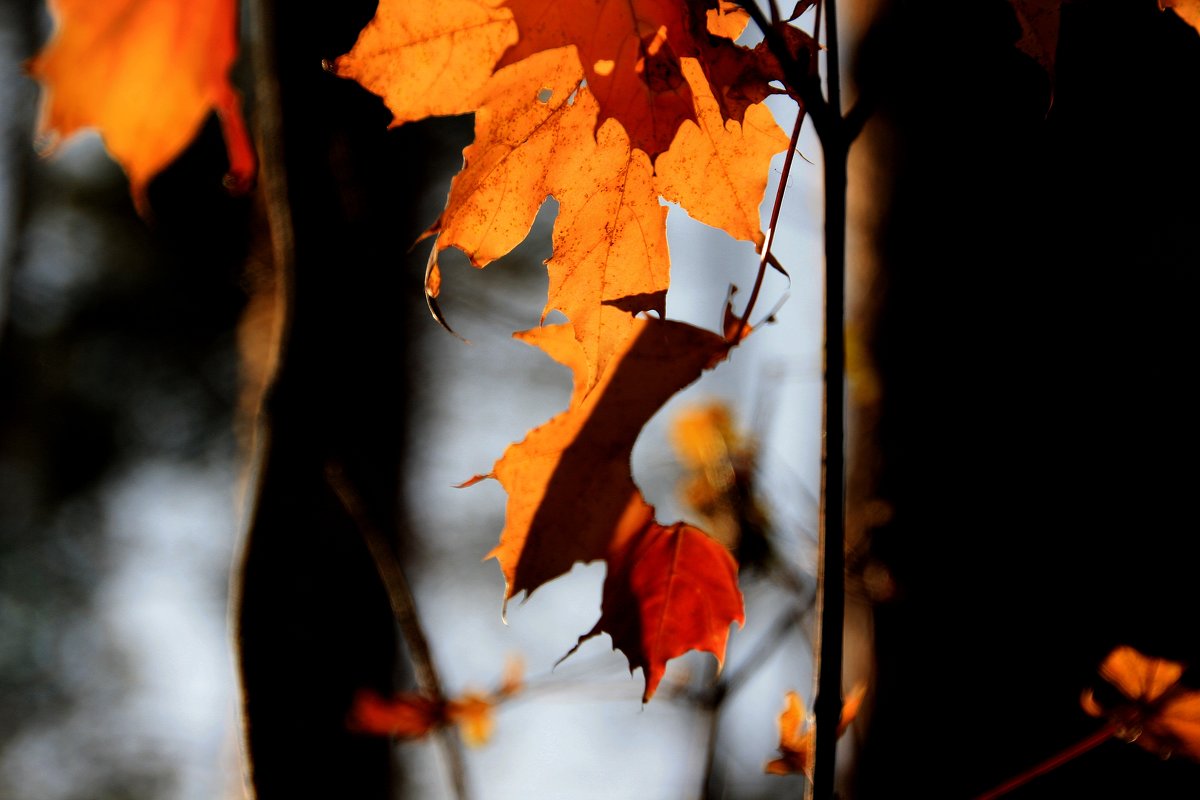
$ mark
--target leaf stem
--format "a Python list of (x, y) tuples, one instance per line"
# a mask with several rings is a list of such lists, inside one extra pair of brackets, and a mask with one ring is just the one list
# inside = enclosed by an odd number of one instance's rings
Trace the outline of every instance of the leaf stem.
[(1116, 728), (1115, 723), (1108, 723), (1084, 739), (1019, 774), (997, 787), (978, 796), (975, 800), (993, 800), (1023, 785), (1031, 780), (1056, 768), (1091, 750), (1114, 735)]
[(755, 280), (744, 311), (731, 341), (736, 343), (741, 339), (760, 292), (768, 264), (771, 262), (771, 250), (794, 155), (797, 149), (799, 136), (805, 116), (802, 106), (798, 111), (783, 165), (771, 213)]
[[(387, 537), (370, 519), (358, 494), (345, 475), (341, 465), (331, 462), (325, 468), (326, 481), (361, 534), (370, 552), (381, 580), (385, 587), (394, 615), (406, 644), (418, 688), (421, 693), (440, 703), (446, 699), (441, 680), (435, 665), (425, 632), (419, 618), (410, 585)], [(453, 729), (445, 726), (437, 734), (446, 757), (455, 796), (459, 800), (465, 800), (468, 796), (465, 777), (465, 767), (461, 746)]]

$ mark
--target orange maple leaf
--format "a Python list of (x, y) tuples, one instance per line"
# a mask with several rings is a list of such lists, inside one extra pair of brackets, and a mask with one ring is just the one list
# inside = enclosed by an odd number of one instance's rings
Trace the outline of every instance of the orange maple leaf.
[(617, 3), (606, 0), (582, 0), (570, 3), (547, 3), (542, 0), (507, 0), (522, 36), (501, 60), (501, 65), (512, 64), (542, 50), (574, 45), (589, 87), (601, 106), (598, 124), (610, 118), (618, 119), (634, 145), (652, 158), (668, 148), (681, 122), (693, 116), (691, 91), (680, 70), (679, 57), (695, 54), (697, 49), (686, 4), (677, 0), (631, 0)]
[[(723, 547), (689, 526), (662, 527), (653, 521), (653, 510), (635, 486), (630, 469), (630, 454), (641, 428), (666, 400), (724, 357), (731, 345), (718, 335), (678, 322), (640, 317), (593, 390), (588, 391), (586, 358), (568, 325), (541, 327), (515, 335), (573, 370), (575, 390), (567, 410), (529, 433), (523, 441), (509, 446), (488, 477), (495, 477), (508, 493), (505, 526), (498, 545), (488, 556), (498, 559), (506, 580), (505, 601), (520, 592), (530, 593), (545, 583), (569, 571), (575, 563), (606, 559), (608, 566), (601, 621), (583, 639), (607, 631), (635, 668), (644, 667), (647, 700), (660, 680), (666, 661), (691, 649), (704, 649), (722, 659), (730, 623), (743, 621), (735, 561)], [(712, 594), (710, 606), (694, 594), (699, 585)]]
[(1135, 741), (1143, 748), (1165, 756), (1178, 752), (1200, 761), (1200, 691), (1180, 683), (1185, 667), (1177, 662), (1147, 656), (1128, 646), (1119, 646), (1108, 655), (1099, 670), (1099, 675), (1119, 691), (1121, 697), (1114, 702), (1101, 702), (1092, 689), (1084, 691), (1081, 700), (1084, 710), (1093, 716), (1109, 718), (1115, 725), (1115, 735)]
[(670, 148), (655, 161), (658, 188), (663, 197), (684, 207), (692, 217), (711, 226), (721, 228), (737, 239), (753, 241), (759, 248), (763, 243), (759, 210), (765, 191), (769, 169), (764, 169), (773, 155), (787, 148), (788, 140), (767, 108), (759, 103), (746, 108), (742, 123), (725, 119), (699, 64), (695, 59), (682, 59), (682, 73), (694, 90), (697, 120), (683, 122)]
[(375, 16), (361, 32), (352, 50), (331, 62), (330, 69), (339, 76), (353, 79), (382, 97), (394, 116), (392, 126), (433, 116), (469, 113), (478, 107), (478, 94), (492, 73), (497, 60), (516, 40), (517, 32), (510, 12), (494, 3), (477, 0), (446, 0), (417, 4), (404, 0), (382, 0)]
[[(593, 134), (599, 106), (582, 81), (577, 58), (569, 47), (535, 55), (497, 73), (481, 93), (481, 106), (476, 115), (476, 141), (464, 151), (464, 168), (452, 183), (445, 211), (429, 231), (438, 235), (435, 250), (458, 247), (480, 268), (503, 255), (525, 239), (544, 200), (553, 194), (560, 204), (554, 231), (554, 254), (547, 264), (551, 281), (544, 316), (556, 308), (568, 316), (587, 357), (589, 383), (594, 383), (618, 342), (624, 339), (635, 312), (649, 310), (663, 313), (669, 277), (669, 258), (666, 237), (666, 208), (659, 204), (648, 156), (632, 148), (620, 125), (610, 121)], [(437, 280), (435, 264), (430, 278)]]
[(188, 2), (163, 2), (159, 0), (49, 0), (56, 27), (50, 42), (29, 62), (28, 71), (44, 85), (38, 127), (50, 153), (59, 141), (85, 128), (98, 128), (109, 152), (128, 174), (132, 196), (140, 212), (146, 213), (146, 190), (149, 182), (191, 142), (210, 112), (216, 111), (223, 127), (230, 164), (225, 183), (233, 190), (245, 190), (253, 179), (256, 161), (240, 108), (240, 98), (227, 77), (237, 54), (237, 6), (235, 0), (192, 0)]
[(1200, 32), (1200, 0), (1159, 0), (1159, 8), (1162, 10), (1171, 9), (1182, 19), (1199, 32)]
[[(789, 691), (785, 698), (785, 707), (778, 717), (778, 724), (780, 739), (780, 756), (764, 764), (764, 771), (770, 774), (783, 775), (798, 773), (811, 777), (815, 743), (813, 733), (802, 699), (796, 691)], [(865, 685), (859, 685), (847, 695), (844, 701), (836, 736), (841, 737), (857, 715), (865, 695)]]
[[(456, 246), (479, 268), (508, 253), (526, 237), (543, 202), (552, 195), (558, 202), (546, 313), (558, 309), (569, 319), (587, 360), (589, 386), (594, 385), (621, 342), (627, 339), (634, 314), (649, 311), (663, 314), (670, 273), (662, 196), (680, 203), (694, 217), (761, 245), (759, 214), (771, 158), (788, 142), (761, 101), (771, 92), (772, 71), (762, 54), (707, 32), (707, 4), (672, 0), (637, 0), (621, 4), (595, 0), (559, 4), (439, 0), (424, 5), (385, 0), (351, 51), (334, 62), (334, 70), (382, 96), (394, 115), (393, 124), (436, 113), (475, 112), (475, 142), (464, 151), (464, 168), (453, 182), (445, 210), (425, 235), (437, 235), (427, 280), (427, 294), (434, 299), (441, 287), (436, 252)], [(474, 71), (431, 99), (445, 72), (458, 74), (469, 61)], [(707, 70), (720, 77), (719, 92), (710, 85)]]
[(630, 466), (631, 451), (643, 426), (665, 401), (726, 355), (729, 344), (716, 334), (679, 322), (647, 318), (634, 320), (633, 330), (593, 391), (587, 391), (585, 359), (569, 325), (546, 326), (515, 334), (516, 338), (538, 347), (574, 372), (574, 392), (567, 410), (529, 432), (523, 441), (510, 445), (490, 473), (508, 492), (505, 526), (496, 547), (487, 556), (498, 560), (506, 580), (506, 600), (521, 592), (528, 593), (570, 570), (575, 563), (606, 559), (615, 542), (629, 541), (649, 523), (647, 507), (633, 481)]

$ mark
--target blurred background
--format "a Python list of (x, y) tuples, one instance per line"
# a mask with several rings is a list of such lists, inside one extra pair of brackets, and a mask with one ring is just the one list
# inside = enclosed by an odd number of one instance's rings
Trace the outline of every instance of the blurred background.
[[(245, 385), (246, 311), (272, 287), (272, 259), (261, 197), (229, 197), (220, 186), (225, 151), (212, 120), (185, 154), (150, 186), (151, 218), (135, 214), (124, 177), (93, 134), (78, 136), (47, 158), (34, 146), (38, 88), (21, 67), (52, 30), (45, 7), (33, 0), (6, 0), (0, 15), (0, 382), (0, 797), (24, 800), (240, 797), (242, 741), (235, 632), (284, 631), (255, 655), (267, 685), (295, 712), (284, 744), (300, 781), (313, 780), (306, 725), (319, 715), (325, 662), (376, 662), (366, 683), (410, 689), (411, 678), (356, 532), (343, 529), (333, 554), (310, 518), (267, 524), (262, 508), (299, 507), (309, 493), (292, 485), (247, 498), (248, 479), (269, 481), (307, 456), (279, 451), (282, 441), (328, 442), (369, 500), (391, 504), (393, 534), (448, 694), (494, 687), (511, 655), (524, 661), (526, 689), (499, 706), (493, 740), (466, 753), (466, 783), (474, 797), (751, 798), (798, 792), (801, 779), (764, 776), (779, 741), (775, 719), (790, 688), (811, 697), (808, 648), (820, 446), (820, 168), (796, 159), (774, 251), (792, 276), (769, 275), (755, 320), (781, 302), (774, 320), (654, 418), (634, 451), (633, 474), (663, 521), (702, 519), (681, 497), (688, 473), (671, 444), (671, 425), (690, 409), (717, 400), (732, 413), (739, 473), (764, 515), (777, 565), (746, 578), (747, 626), (732, 633), (726, 670), (738, 685), (714, 711), (704, 701), (714, 662), (696, 654), (674, 661), (658, 697), (643, 708), (641, 680), (601, 636), (552, 669), (598, 616), (603, 566), (581, 566), (500, 615), (503, 583), (497, 564), (483, 561), (503, 525), (504, 492), (490, 481), (465, 490), (453, 486), (490, 468), (505, 446), (564, 408), (570, 389), (568, 372), (510, 335), (539, 323), (554, 204), (548, 201), (525, 246), (482, 272), (450, 253), (444, 261), (443, 311), (469, 345), (440, 329), (424, 309), (420, 283), (428, 245), (408, 246), (437, 217), (471, 134), (469, 120), (436, 120), (390, 132), (379, 100), (320, 69), (320, 59), (344, 53), (372, 10), (365, 2), (281, 22), (278, 58), (300, 64), (283, 93), (290, 154), (315, 153), (328, 183), (314, 187), (297, 168), (298, 290), (291, 359), (307, 359), (305, 368), (284, 365), (266, 467), (248, 463)], [(731, 283), (748, 292), (757, 264), (753, 249), (672, 210), (668, 219), (673, 269), (667, 316), (715, 330)], [(442, 749), (426, 740), (389, 746), (395, 797), (450, 797)], [(256, 90), (245, 58), (236, 75), (252, 101)], [(807, 129), (799, 150), (819, 164), (819, 148)], [(772, 169), (764, 215), (779, 184), (782, 153)], [(345, 554), (347, 578), (304, 572), (315, 564), (336, 572)], [(353, 605), (359, 592), (370, 612), (360, 631)], [(780, 102), (776, 118), (789, 131), (795, 111)], [(378, 644), (361, 645), (371, 623), (384, 632)], [(345, 709), (347, 683), (330, 705)]]

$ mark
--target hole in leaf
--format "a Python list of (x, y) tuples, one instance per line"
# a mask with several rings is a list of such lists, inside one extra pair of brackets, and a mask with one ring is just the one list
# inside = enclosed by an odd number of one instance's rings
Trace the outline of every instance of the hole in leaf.
[(593, 71), (600, 76), (607, 76), (611, 74), (615, 67), (615, 61), (606, 59), (596, 60), (593, 66)]
[(537, 99), (539, 103), (548, 104), (553, 94), (553, 89), (546, 87), (542, 87), (537, 94)]

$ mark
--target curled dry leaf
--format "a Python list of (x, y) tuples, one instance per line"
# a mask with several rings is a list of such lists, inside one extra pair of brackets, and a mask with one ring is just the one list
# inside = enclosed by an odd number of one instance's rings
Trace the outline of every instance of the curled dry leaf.
[(97, 128), (108, 151), (127, 173), (134, 202), (145, 215), (147, 184), (191, 142), (210, 113), (216, 112), (223, 127), (229, 158), (227, 185), (238, 192), (251, 185), (257, 162), (242, 115), (239, 96), (228, 77), (237, 54), (237, 0), (190, 0), (186, 2), (162, 2), (158, 0), (49, 0), (56, 28), (49, 42), (28, 64), (29, 73), (43, 84), (38, 129), (50, 152), (60, 140), (84, 129)]
[(1119, 692), (1120, 697), (1115, 702), (1101, 701), (1094, 690), (1086, 690), (1080, 699), (1084, 710), (1093, 716), (1109, 718), (1115, 724), (1115, 735), (1136, 742), (1146, 749), (1164, 756), (1179, 753), (1200, 761), (1200, 690), (1181, 684), (1185, 666), (1176, 662), (1147, 656), (1128, 646), (1121, 646), (1114, 649), (1100, 666), (1099, 675)]

